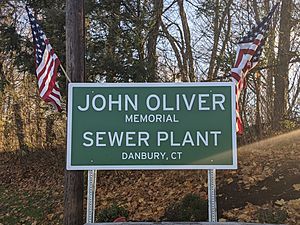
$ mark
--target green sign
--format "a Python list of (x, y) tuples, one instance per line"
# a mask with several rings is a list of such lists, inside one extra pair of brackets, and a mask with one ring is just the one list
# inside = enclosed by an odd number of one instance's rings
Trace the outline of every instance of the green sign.
[(219, 82), (215, 83), (147, 83), (143, 84), (133, 83), (127, 84), (89, 83), (69, 83), (67, 158), (67, 169), (74, 170), (85, 170), (102, 169), (106, 170), (121, 169), (237, 169), (237, 162), (235, 122), (235, 88), (233, 83), (227, 82)]

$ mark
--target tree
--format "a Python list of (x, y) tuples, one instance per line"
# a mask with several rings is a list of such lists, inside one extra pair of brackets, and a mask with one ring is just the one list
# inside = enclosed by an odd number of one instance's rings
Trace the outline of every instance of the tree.
[(97, 2), (89, 1), (86, 3), (88, 23), (87, 30), (87, 74), (89, 74), (88, 80), (112, 82), (151, 82), (159, 80), (156, 74), (157, 54), (156, 56), (158, 34), (160, 25), (160, 19), (162, 12), (163, 4), (163, 0), (153, 0), (141, 1), (137, 0), (131, 1), (127, 0), (117, 1), (110, 1), (106, 0)]
[(151, 18), (150, 27), (148, 34), (147, 49), (147, 58), (148, 64), (147, 68), (148, 78), (147, 80), (150, 82), (154, 82), (158, 80), (157, 65), (157, 45), (159, 33), (159, 29), (160, 29), (163, 11), (163, 0), (152, 0), (153, 2), (153, 9)]
[[(229, 41), (230, 35), (231, 20), (230, 9), (232, 2), (232, 0), (224, 1), (225, 6), (222, 7), (222, 3), (218, 0), (215, 0), (213, 6), (214, 4), (213, 29), (213, 47), (211, 51), (208, 73), (207, 75), (210, 80), (216, 78), (221, 64), (222, 60), (224, 60), (224, 54), (227, 43)], [(219, 46), (221, 41), (221, 38), (222, 30), (224, 30), (224, 34), (225, 36), (223, 41), (222, 42), (221, 46), (221, 50)], [(224, 7), (223, 11), (224, 12), (220, 11)]]
[[(174, 78), (173, 81), (178, 80), (185, 82), (190, 81), (194, 81), (196, 80), (194, 64), (195, 60), (193, 54), (191, 34), (189, 22), (186, 14), (185, 5), (184, 1), (179, 0), (177, 1), (173, 1), (164, 11), (166, 15), (164, 15), (164, 19), (161, 24), (163, 38), (166, 39), (174, 54), (168, 54), (169, 48), (168, 50), (166, 46), (164, 50), (160, 50), (166, 55), (165, 63), (168, 68), (171, 68), (175, 58), (177, 63), (177, 67), (174, 71), (175, 74), (172, 74)], [(175, 9), (175, 3), (177, 3), (177, 7)], [(181, 19), (173, 19), (178, 17)], [(176, 15), (178, 12), (178, 16)]]
[(293, 1), (291, 0), (282, 1), (280, 17), (279, 42), (278, 60), (277, 65), (275, 76), (275, 90), (274, 105), (277, 107), (274, 107), (274, 128), (279, 129), (280, 127), (280, 123), (287, 115), (288, 98), (289, 76), (289, 65), (291, 56), (290, 51), (290, 47), (291, 43), (290, 39), (291, 35), (291, 20)]
[(191, 36), (187, 18), (186, 13), (184, 7), (183, 0), (178, 0), (179, 14), (180, 14), (182, 27), (183, 32), (183, 36), (185, 47), (185, 52), (183, 52), (183, 64), (187, 66), (184, 67), (187, 69), (186, 72), (186, 76), (184, 80), (182, 81), (195, 81), (194, 66), (194, 60), (192, 52), (191, 43)]

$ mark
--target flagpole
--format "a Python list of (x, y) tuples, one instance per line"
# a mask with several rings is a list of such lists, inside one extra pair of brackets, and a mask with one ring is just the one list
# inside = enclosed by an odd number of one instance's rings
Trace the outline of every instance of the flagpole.
[(62, 65), (60, 63), (60, 68), (61, 68), (65, 76), (69, 82), (70, 83), (72, 83), (71, 79), (70, 79)]

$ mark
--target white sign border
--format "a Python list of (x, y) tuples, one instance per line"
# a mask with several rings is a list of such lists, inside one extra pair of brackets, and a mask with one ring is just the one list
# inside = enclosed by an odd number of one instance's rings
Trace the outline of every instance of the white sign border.
[[(178, 82), (176, 83), (69, 83), (68, 88), (68, 104), (67, 127), (67, 164), (66, 169), (69, 170), (187, 170), (210, 169), (237, 169), (237, 153), (236, 130), (236, 109), (235, 88), (235, 84), (232, 82), (205, 82), (183, 83)], [(233, 165), (135, 165), (101, 166), (97, 165), (93, 166), (77, 166), (71, 165), (71, 153), (72, 115), (73, 99), (72, 99), (74, 87), (194, 87), (197, 86), (231, 86), (232, 120), (232, 138), (233, 160)]]

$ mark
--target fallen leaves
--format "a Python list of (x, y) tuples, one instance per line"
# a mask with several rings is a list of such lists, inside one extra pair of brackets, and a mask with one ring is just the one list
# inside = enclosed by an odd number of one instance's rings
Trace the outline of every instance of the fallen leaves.
[(240, 222), (256, 222), (255, 215), (259, 207), (254, 205), (250, 203), (246, 203), (248, 204), (244, 207), (246, 208), (235, 208), (226, 212), (223, 213), (223, 216), (230, 221), (234, 221), (238, 220)]
[(47, 215), (47, 219), (51, 221), (51, 219), (52, 221), (55, 214), (53, 213)]
[[(101, 180), (107, 180), (104, 182), (99, 182), (96, 196), (97, 198), (97, 211), (106, 207), (114, 201), (123, 205), (130, 211), (130, 220), (138, 221), (153, 220), (157, 221), (164, 213), (165, 208), (171, 203), (177, 201), (182, 198), (188, 193), (192, 192), (198, 195), (203, 199), (207, 199), (207, 186), (207, 173), (203, 169), (198, 171), (123, 171), (119, 171), (116, 177), (114, 172), (100, 172)], [(120, 182), (118, 177), (123, 177), (124, 179), (128, 179), (128, 185), (121, 186), (116, 184)]]
[(269, 189), (265, 186), (264, 186), (260, 189), (263, 190), (267, 190)]
[[(134, 221), (157, 220), (163, 215), (166, 208), (170, 203), (177, 201), (188, 193), (194, 193), (207, 200), (207, 174), (205, 170), (196, 171), (98, 171), (99, 177), (97, 185), (96, 204), (97, 208), (96, 213), (114, 202), (120, 203), (130, 211), (129, 219)], [(42, 159), (42, 164), (36, 164), (36, 157), (28, 161), (26, 169), (10, 160), (10, 165), (0, 171), (1, 180), (5, 185), (18, 184), (19, 193), (12, 194), (11, 190), (4, 190), (3, 197), (10, 200), (14, 195), (19, 196), (26, 191), (30, 192), (25, 200), (21, 198), (23, 208), (13, 207), (1, 214), (6, 217), (16, 214), (23, 218), (24, 223), (33, 225), (42, 224), (59, 224), (63, 219), (63, 170), (64, 166), (63, 159), (64, 152), (60, 152), (58, 158), (52, 158), (47, 155), (38, 154)], [(296, 161), (300, 159), (299, 149), (300, 141), (289, 145), (289, 141), (286, 137), (279, 146), (273, 138), (270, 147), (266, 148), (265, 144), (246, 146), (239, 149), (239, 166), (238, 170), (217, 171), (217, 186), (226, 185), (230, 186), (238, 183), (238, 189), (245, 193), (268, 178), (278, 185), (287, 179), (286, 173), (299, 173), (299, 169), (295, 166), (293, 171), (282, 170), (283, 166), (290, 160)], [(289, 200), (281, 197), (266, 205), (254, 205), (249, 203), (241, 208), (232, 209), (220, 216), (224, 220), (251, 222), (257, 222), (256, 211), (262, 208), (276, 208), (285, 209), (289, 214), (288, 223), (293, 224), (300, 220), (300, 199)], [(30, 198), (34, 198), (34, 207), (46, 201), (50, 208), (46, 210), (42, 207), (43, 217), (39, 220), (21, 214), (30, 202)], [(264, 194), (273, 189), (264, 182), (258, 193), (259, 197), (264, 198)], [(292, 184), (287, 191), (300, 193), (300, 184)], [(235, 198), (239, 197), (237, 191), (233, 190), (225, 193)], [(38, 191), (46, 191), (39, 199), (34, 193)], [(219, 196), (223, 194), (218, 192)]]
[(226, 179), (227, 184), (230, 184), (234, 181), (233, 178), (229, 177), (231, 178)]
[(293, 187), (295, 191), (300, 191), (300, 184), (294, 184)]
[(275, 201), (275, 205), (280, 206), (282, 206), (286, 203), (284, 199), (280, 199), (280, 200)]
[(296, 224), (298, 225), (300, 220), (300, 198), (292, 200), (288, 201), (287, 201), (283, 208), (286, 210), (289, 216), (288, 221), (289, 224)]

